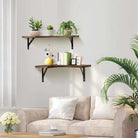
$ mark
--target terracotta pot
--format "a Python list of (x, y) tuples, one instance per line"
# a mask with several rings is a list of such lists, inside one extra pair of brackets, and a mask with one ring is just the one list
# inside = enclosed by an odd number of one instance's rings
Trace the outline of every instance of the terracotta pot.
[(40, 36), (40, 31), (31, 31), (31, 36), (36, 37), (36, 36)]
[(67, 36), (71, 36), (72, 30), (72, 28), (65, 28), (64, 31), (64, 35)]

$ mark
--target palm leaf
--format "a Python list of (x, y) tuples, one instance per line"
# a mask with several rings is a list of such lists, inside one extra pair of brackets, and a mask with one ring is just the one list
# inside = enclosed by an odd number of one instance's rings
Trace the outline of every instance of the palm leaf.
[(138, 51), (135, 50), (137, 49), (131, 48), (134, 52), (136, 57), (138, 58)]
[(138, 59), (138, 35), (136, 35), (133, 40), (131, 46), (131, 48), (135, 54), (135, 55)]
[(136, 113), (132, 114), (129, 115), (129, 120), (132, 121), (135, 119), (133, 118), (138, 118), (138, 114)]
[(138, 41), (134, 41), (134, 42), (135, 43), (131, 44), (131, 48), (135, 54), (135, 55), (138, 59)]
[(116, 106), (118, 106), (122, 105), (124, 107), (126, 105), (130, 106), (133, 110), (135, 109), (136, 105), (136, 104), (133, 99), (129, 96), (120, 96), (120, 97), (115, 99), (113, 104)]
[(110, 61), (115, 63), (122, 67), (130, 76), (133, 75), (138, 82), (138, 72), (137, 74), (138, 70), (138, 62), (133, 61), (129, 59), (123, 58), (125, 59), (113, 57), (104, 57), (100, 59), (99, 59), (97, 63), (99, 64), (100, 63), (104, 61)]
[(137, 91), (137, 86), (134, 78), (132, 77), (127, 76), (129, 75), (119, 74), (114, 74), (110, 76), (105, 80), (104, 85), (101, 91), (101, 94), (104, 98), (105, 96), (106, 101), (108, 101), (107, 90), (108, 92), (109, 87), (115, 83), (116, 83), (120, 82), (125, 84), (130, 87), (134, 92), (135, 88)]

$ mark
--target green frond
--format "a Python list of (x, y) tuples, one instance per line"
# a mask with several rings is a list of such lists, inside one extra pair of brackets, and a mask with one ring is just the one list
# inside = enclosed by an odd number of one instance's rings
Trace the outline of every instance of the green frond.
[(132, 45), (131, 43), (131, 48), (133, 51), (136, 57), (138, 58), (138, 41), (134, 40), (136, 41), (133, 41)]
[(133, 75), (138, 82), (138, 62), (133, 61), (129, 59), (123, 58), (125, 59), (113, 57), (104, 57), (100, 59), (97, 61), (98, 64), (104, 61), (108, 61), (118, 64), (120, 67), (121, 65), (121, 69), (122, 67), (129, 75), (129, 76)]
[(129, 115), (129, 120), (132, 121), (135, 119), (133, 118), (138, 118), (138, 114), (136, 113), (132, 114)]
[(135, 50), (137, 49), (131, 48), (135, 54), (135, 55), (138, 59), (138, 51)]
[(127, 105), (133, 109), (134, 110), (136, 106), (136, 104), (134, 100), (129, 96), (118, 96), (120, 97), (115, 99), (113, 104), (116, 106), (118, 106), (122, 105), (124, 107), (126, 105)]
[(126, 105), (127, 105), (131, 108), (133, 109), (134, 113), (129, 115), (129, 120), (132, 121), (135, 119), (133, 118), (138, 118), (138, 115), (135, 111), (135, 110), (137, 103), (138, 96), (138, 92), (136, 92), (131, 95), (133, 96), (127, 96), (129, 95), (125, 96), (119, 96), (119, 98), (114, 99), (113, 104), (113, 105), (118, 106), (122, 105), (124, 107)]
[(136, 57), (138, 58), (138, 35), (136, 35), (133, 39), (131, 44), (131, 48), (133, 51)]
[(137, 88), (135, 80), (133, 77), (129, 77), (128, 75), (120, 74), (114, 74), (110, 76), (105, 80), (104, 85), (101, 91), (101, 94), (104, 98), (105, 96), (106, 101), (108, 101), (107, 90), (108, 92), (109, 87), (115, 83), (116, 83), (120, 82), (125, 84), (130, 87), (134, 92), (135, 88), (137, 91)]

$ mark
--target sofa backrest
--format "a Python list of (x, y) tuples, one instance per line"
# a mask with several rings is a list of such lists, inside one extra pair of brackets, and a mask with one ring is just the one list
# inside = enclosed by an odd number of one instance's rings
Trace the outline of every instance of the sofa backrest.
[[(90, 115), (91, 103), (91, 96), (80, 96), (82, 97), (78, 97), (78, 100), (75, 111), (74, 120), (80, 120), (84, 121), (85, 120), (89, 120), (90, 119)], [(53, 107), (52, 106), (52, 102), (54, 98), (64, 99), (73, 97), (71, 96), (67, 96), (69, 97), (51, 97), (49, 100), (49, 108)]]
[[(92, 118), (93, 112), (95, 108), (95, 102), (96, 96), (82, 96), (78, 97), (78, 102), (76, 106), (74, 118), (74, 120), (80, 120), (84, 121), (85, 120), (90, 120), (88, 119)], [(51, 97), (49, 100), (49, 108), (53, 107), (52, 106), (52, 102), (54, 98), (64, 99), (73, 97), (75, 96), (68, 96), (66, 97)], [(113, 108), (114, 112), (114, 114), (116, 113), (117, 109), (115, 108)], [(109, 96), (110, 99), (110, 97), (113, 98), (117, 98), (115, 97)]]

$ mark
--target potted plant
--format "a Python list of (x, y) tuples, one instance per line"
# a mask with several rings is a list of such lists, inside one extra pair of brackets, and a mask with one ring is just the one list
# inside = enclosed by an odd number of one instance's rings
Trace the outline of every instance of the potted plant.
[(53, 26), (52, 25), (48, 25), (47, 28), (49, 37), (50, 36), (52, 36), (54, 32), (53, 31)]
[(42, 20), (38, 21), (39, 20), (35, 21), (34, 21), (33, 17), (29, 19), (29, 26), (32, 30), (31, 34), (33, 37), (41, 35), (40, 34), (39, 28), (40, 30), (42, 27)]
[[(108, 98), (107, 93), (110, 86), (115, 83), (123, 83), (127, 85), (128, 85), (129, 89), (130, 87), (133, 93), (131, 95), (121, 96), (120, 97), (115, 99), (114, 101), (114, 105), (119, 106), (123, 106), (127, 105), (133, 109), (134, 113), (129, 115), (129, 118), (132, 122), (135, 117), (137, 117), (138, 119), (138, 115), (136, 111), (136, 110), (138, 107), (138, 62), (136, 61), (131, 60), (131, 59), (111, 57), (104, 57), (99, 60), (98, 59), (98, 63), (100, 63), (104, 61), (109, 61), (115, 63), (120, 66), (120, 67), (126, 71), (126, 74), (114, 74), (110, 76), (105, 80), (104, 85), (101, 91), (101, 93), (105, 98), (107, 102), (108, 100)], [(131, 44), (132, 48), (131, 48), (134, 52), (137, 59), (138, 59), (138, 36), (137, 36), (133, 39), (133, 43)]]
[(60, 27), (57, 33), (58, 34), (60, 35), (61, 34), (65, 36), (71, 36), (72, 31), (73, 33), (72, 27), (75, 31), (75, 34), (79, 33), (78, 32), (78, 30), (75, 25), (72, 21), (65, 22), (63, 21), (60, 25)]

